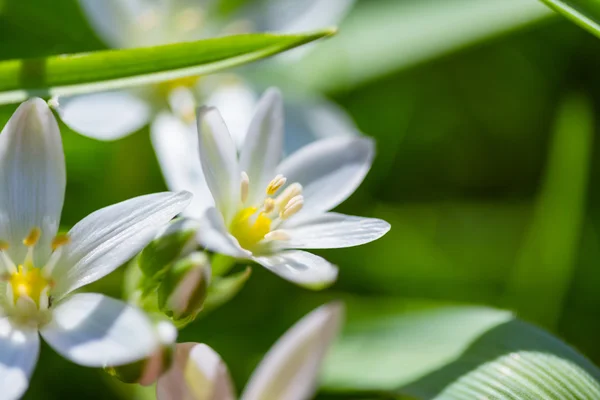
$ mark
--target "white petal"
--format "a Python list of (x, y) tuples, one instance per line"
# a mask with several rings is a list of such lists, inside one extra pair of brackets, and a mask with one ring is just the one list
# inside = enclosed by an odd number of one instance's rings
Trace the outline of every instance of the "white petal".
[(59, 99), (59, 113), (63, 122), (73, 130), (83, 135), (96, 139), (105, 141), (116, 140), (135, 132), (147, 124), (150, 118), (151, 108), (145, 101), (128, 91), (118, 91), (113, 92), (104, 92)]
[(190, 200), (191, 195), (186, 192), (173, 193), (167, 192), (137, 197), (99, 210), (91, 214), (75, 225), (69, 233), (71, 242), (65, 246), (63, 255), (53, 274), (57, 285), (53, 290), (53, 295), (59, 297), (80, 287), (104, 277), (136, 254), (153, 239), (155, 235), (166, 223), (183, 210)]
[(180, 119), (169, 113), (161, 113), (153, 122), (151, 128), (152, 142), (164, 176), (170, 190), (177, 191), (186, 190), (194, 194), (191, 204), (184, 211), (184, 215), (195, 218), (200, 218), (208, 207), (214, 207), (214, 201), (205, 179), (200, 162), (198, 152), (198, 138), (195, 126), (189, 126), (183, 123)]
[(6, 317), (0, 320), (0, 394), (1, 398), (6, 400), (19, 399), (27, 389), (29, 384), (29, 380), (37, 362), (40, 344), (37, 330), (33, 329), (26, 329), (14, 327)]
[(187, 343), (177, 344), (172, 368), (160, 378), (157, 384), (157, 400), (235, 400), (235, 390), (226, 365), (215, 351), (205, 344)]
[(247, 258), (251, 257), (251, 253), (240, 246), (238, 241), (228, 231), (226, 227), (222, 215), (214, 208), (209, 208), (201, 219), (197, 233), (197, 240), (202, 246), (212, 251), (228, 255), (234, 257), (243, 258)]
[(118, 366), (146, 358), (155, 351), (160, 344), (153, 326), (148, 317), (140, 310), (120, 301), (95, 293), (79, 293), (66, 299), (54, 308), (52, 320), (40, 329), (41, 335), (56, 351), (66, 358), (80, 365), (93, 367)]
[(165, 2), (142, 0), (78, 0), (94, 31), (110, 46), (119, 48), (126, 47), (135, 47), (152, 44), (153, 40), (162, 24), (161, 18), (163, 14), (160, 5)]
[(320, 29), (324, 27), (337, 25), (348, 12), (353, 4), (355, 0), (330, 0), (326, 1), (318, 0), (305, 0), (301, 2), (290, 0), (268, 0), (264, 3), (265, 9), (260, 9), (267, 18), (265, 30), (269, 31), (292, 32), (302, 32)]
[(8, 241), (11, 245), (9, 252), (14, 260), (23, 260), (26, 249), (22, 241), (34, 226), (41, 228), (42, 234), (36, 250), (36, 261), (40, 262), (49, 254), (51, 241), (57, 232), (64, 198), (66, 179), (64, 156), (59, 129), (55, 118), (45, 102), (37, 97), (20, 105), (4, 128), (0, 137), (0, 240)]
[(389, 231), (390, 225), (385, 221), (378, 219), (353, 216), (330, 212), (298, 220), (291, 220), (289, 225), (282, 225), (282, 229), (289, 235), (290, 239), (285, 241), (275, 242), (285, 248), (325, 249), (332, 248), (342, 248), (360, 245), (376, 240)]
[(337, 206), (352, 194), (364, 179), (371, 166), (374, 154), (374, 142), (368, 138), (335, 137), (328, 139), (316, 141), (302, 148), (285, 159), (278, 168), (278, 172), (289, 178), (287, 183), (298, 182), (303, 186), (304, 206), (300, 213), (304, 214), (328, 211)]
[(198, 110), (198, 131), (199, 137), (200, 159), (205, 179), (217, 206), (223, 215), (226, 222), (229, 222), (234, 215), (237, 205), (240, 201), (240, 172), (238, 168), (237, 153), (235, 145), (223, 120), (218, 110), (211, 107), (203, 107)]
[(341, 136), (352, 137), (362, 136), (351, 117), (340, 107), (336, 104), (320, 96), (311, 95), (288, 99), (284, 101), (286, 118), (285, 129), (285, 153), (289, 154), (317, 140), (333, 137)]
[(338, 271), (336, 266), (328, 262), (324, 259), (308, 252), (297, 250), (289, 250), (276, 253), (272, 255), (254, 257), (253, 260), (262, 265), (276, 274), (287, 280), (295, 283), (301, 286), (313, 289), (320, 289), (329, 285), (336, 280)]
[(244, 82), (235, 77), (228, 75), (218, 75), (208, 75), (199, 82), (203, 85), (202, 89), (211, 93), (206, 102), (207, 105), (213, 106), (218, 109), (225, 120), (238, 150), (242, 148), (246, 135), (256, 107), (257, 98), (253, 90)]
[(298, 322), (284, 334), (270, 350), (254, 372), (241, 398), (243, 400), (281, 399), (294, 400), (302, 400), (312, 398), (316, 390), (318, 373), (323, 359), (330, 345), (335, 338), (340, 328), (343, 309), (342, 305), (338, 303), (331, 303), (313, 311)]
[(240, 154), (240, 169), (248, 174), (250, 181), (250, 188), (248, 198), (248, 204), (260, 204), (265, 196), (265, 190), (268, 184), (275, 176), (276, 167), (281, 160), (283, 149), (283, 107), (281, 95), (279, 90), (272, 88), (267, 90), (259, 102), (255, 115), (252, 120)]

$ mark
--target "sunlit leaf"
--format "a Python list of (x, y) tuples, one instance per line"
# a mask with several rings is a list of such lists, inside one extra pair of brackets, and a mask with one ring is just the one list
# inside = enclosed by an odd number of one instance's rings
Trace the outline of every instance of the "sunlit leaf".
[(394, 314), (390, 313), (390, 307), (371, 300), (370, 307), (364, 300), (360, 303), (348, 304), (348, 322), (343, 334), (327, 362), (324, 377), (325, 388), (337, 392), (376, 392), (410, 396), (420, 399), (457, 399), (478, 398), (527, 399), (558, 398), (565, 399), (600, 398), (600, 370), (572, 348), (543, 330), (515, 318), (508, 312), (482, 307), (466, 306), (412, 307), (406, 305)]
[(600, 3), (594, 0), (540, 0), (551, 8), (585, 29), (598, 36), (600, 36)]
[(592, 140), (594, 135), (593, 108), (587, 99), (581, 96), (571, 96), (566, 98), (559, 110), (549, 151), (545, 174), (533, 216), (516, 265), (508, 281), (506, 292), (506, 303), (519, 312), (519, 316), (553, 327), (562, 313), (564, 301), (577, 265), (576, 258), (585, 216), (585, 204), (591, 160)]
[(63, 55), (32, 59), (9, 60), (0, 63), (0, 104), (20, 102), (31, 96), (49, 97), (59, 95), (68, 95), (105, 90), (176, 79), (195, 75), (206, 74), (257, 60), (332, 34), (333, 30), (324, 30), (318, 32), (294, 35), (252, 34), (239, 35), (152, 47), (120, 50), (110, 50), (81, 54)]
[(299, 82), (308, 83), (320, 89), (335, 90), (363, 83), (371, 79), (421, 63), (548, 18), (553, 13), (542, 5), (530, 0), (427, 0), (406, 1), (389, 0), (385, 1), (368, 1), (359, 3), (340, 28), (343, 34), (315, 49), (298, 64), (291, 67)]

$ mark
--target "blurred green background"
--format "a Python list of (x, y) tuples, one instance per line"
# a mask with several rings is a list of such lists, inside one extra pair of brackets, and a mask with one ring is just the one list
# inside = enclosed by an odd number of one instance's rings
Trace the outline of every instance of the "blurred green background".
[[(327, 299), (340, 298), (349, 301), (349, 323), (359, 324), (377, 309), (379, 316), (410, 308), (414, 304), (477, 304), (509, 309), (565, 339), (598, 364), (600, 356), (597, 332), (600, 328), (600, 272), (599, 193), (594, 183), (600, 172), (600, 159), (594, 119), (600, 103), (600, 41), (532, 0), (489, 1), (481, 0), (358, 0), (333, 39), (316, 45), (315, 51), (291, 68), (299, 83), (323, 92), (349, 113), (361, 131), (377, 140), (378, 154), (372, 170), (358, 192), (338, 208), (343, 212), (386, 219), (393, 229), (379, 241), (356, 248), (318, 252), (341, 267), (339, 281), (327, 291), (316, 293), (300, 289), (257, 267), (245, 288), (234, 300), (181, 331), (181, 341), (206, 341), (224, 356), (240, 389), (268, 346), (300, 316)], [(100, 142), (80, 136), (62, 125), (68, 180), (63, 222), (66, 229), (93, 210), (131, 197), (166, 189), (146, 129), (116, 142)], [(105, 47), (90, 29), (75, 0), (0, 0), (0, 59), (7, 59), (96, 50)], [(134, 396), (100, 371), (72, 365), (45, 346), (26, 398), (62, 399), (80, 396), (89, 400)], [(94, 288), (119, 297), (122, 270), (97, 283)], [(255, 75), (265, 71), (264, 81), (269, 83), (270, 62), (253, 65)], [(3, 125), (16, 106), (0, 107), (0, 120)], [(232, 8), (243, 5), (243, 0), (227, 1)]]

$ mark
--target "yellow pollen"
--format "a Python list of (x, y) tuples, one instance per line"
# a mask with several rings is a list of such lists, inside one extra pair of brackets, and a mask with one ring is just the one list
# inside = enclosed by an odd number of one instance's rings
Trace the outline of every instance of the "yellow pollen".
[(273, 195), (286, 183), (287, 179), (282, 175), (277, 175), (268, 185), (266, 191), (267, 195), (271, 196)]
[(66, 234), (58, 234), (53, 240), (51, 244), (52, 251), (56, 251), (59, 248), (69, 243), (70, 241), (70, 237)]
[(48, 287), (51, 286), (51, 282), (43, 276), (40, 269), (34, 267), (30, 268), (27, 268), (22, 265), (18, 265), (18, 271), (10, 275), (9, 284), (11, 285), (13, 290), (14, 302), (16, 302), (19, 297), (24, 296), (31, 298), (39, 308), (39, 303), (42, 292)]
[(38, 227), (33, 227), (27, 236), (23, 241), (23, 244), (28, 247), (30, 247), (35, 246), (39, 239), (41, 235), (41, 229)]
[(271, 198), (267, 198), (264, 202), (264, 212), (268, 214), (272, 212), (274, 210), (275, 206), (275, 200)]
[(241, 210), (232, 221), (230, 228), (230, 232), (238, 241), (243, 248), (247, 249), (251, 249), (269, 233), (271, 228), (271, 220), (263, 211), (254, 217), (257, 211), (257, 207), (249, 207)]

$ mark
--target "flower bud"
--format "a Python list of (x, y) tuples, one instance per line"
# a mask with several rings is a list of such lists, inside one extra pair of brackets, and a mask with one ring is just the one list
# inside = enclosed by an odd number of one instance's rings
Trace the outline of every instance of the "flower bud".
[(159, 345), (155, 351), (150, 356), (145, 359), (132, 363), (114, 367), (105, 367), (106, 372), (125, 383), (137, 383), (143, 385), (149, 385), (153, 383), (165, 372), (171, 367), (177, 334), (177, 329), (168, 321), (160, 320), (155, 325), (155, 330), (158, 340)]
[(208, 258), (203, 252), (195, 252), (176, 262), (166, 273), (158, 289), (158, 303), (160, 310), (173, 319), (177, 324), (185, 324), (192, 321), (202, 308), (206, 297), (211, 277), (211, 270)]
[(185, 219), (177, 219), (173, 221), (151, 242), (143, 249), (138, 258), (138, 264), (142, 272), (149, 278), (156, 279), (165, 273), (169, 266), (188, 251), (192, 250), (195, 243), (194, 237), (198, 226), (196, 221)]

